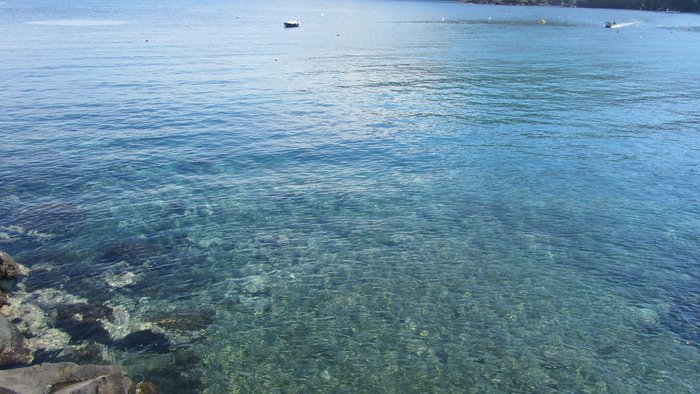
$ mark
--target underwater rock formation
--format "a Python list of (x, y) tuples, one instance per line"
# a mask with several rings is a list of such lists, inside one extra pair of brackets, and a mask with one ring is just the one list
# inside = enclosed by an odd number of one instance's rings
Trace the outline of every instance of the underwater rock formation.
[(150, 329), (133, 332), (121, 339), (114, 342), (114, 347), (121, 350), (144, 351), (150, 351), (160, 353), (166, 353), (170, 352), (170, 342), (164, 334), (155, 332)]
[(202, 310), (188, 311), (172, 311), (161, 314), (151, 322), (164, 329), (176, 331), (195, 331), (207, 328), (214, 320), (215, 311), (207, 309)]
[(162, 256), (166, 256), (170, 253), (169, 249), (154, 240), (137, 238), (125, 239), (113, 242), (107, 245), (103, 251), (102, 260), (108, 263), (117, 263), (123, 261), (131, 266), (140, 265), (151, 259)]
[(250, 295), (255, 296), (267, 294), (269, 292), (270, 286), (269, 281), (267, 277), (262, 275), (251, 275), (243, 279), (242, 286), (242, 291)]
[(25, 338), (21, 334), (17, 328), (2, 315), (0, 315), (0, 367), (5, 367), (32, 363), (32, 355)]
[(109, 364), (109, 349), (105, 344), (127, 349), (150, 350), (157, 352), (168, 352), (171, 346), (165, 335), (146, 330), (133, 333), (114, 343), (112, 338), (121, 336), (120, 330), (128, 330), (128, 314), (121, 306), (112, 307), (97, 303), (89, 303), (84, 299), (55, 288), (40, 287), (28, 292), (25, 279), (15, 285), (15, 279), (30, 273), (27, 268), (17, 263), (6, 253), (0, 251), (0, 281), (4, 289), (15, 288), (11, 295), (0, 290), (0, 368), (16, 368), (0, 372), (0, 393), (32, 394), (36, 393), (77, 394), (110, 393), (158, 393), (158, 387), (145, 381), (134, 387), (121, 366), (100, 364)]
[(106, 346), (93, 342), (89, 342), (78, 346), (68, 346), (61, 351), (56, 357), (56, 359), (62, 362), (73, 362), (79, 364), (105, 364), (105, 358)]
[(57, 310), (57, 315), (55, 325), (66, 332), (71, 336), (73, 342), (81, 342), (89, 340), (101, 343), (108, 343), (110, 340), (110, 334), (105, 325), (105, 321), (112, 320), (113, 316), (113, 312), (112, 308), (101, 304), (93, 303), (80, 303), (60, 306)]

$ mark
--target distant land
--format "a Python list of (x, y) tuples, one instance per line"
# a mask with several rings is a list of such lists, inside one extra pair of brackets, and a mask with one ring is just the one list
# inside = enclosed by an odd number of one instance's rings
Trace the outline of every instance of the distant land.
[(663, 11), (700, 12), (700, 0), (466, 0), (465, 3), (508, 5), (546, 5), (570, 7), (595, 8), (630, 9), (640, 10)]

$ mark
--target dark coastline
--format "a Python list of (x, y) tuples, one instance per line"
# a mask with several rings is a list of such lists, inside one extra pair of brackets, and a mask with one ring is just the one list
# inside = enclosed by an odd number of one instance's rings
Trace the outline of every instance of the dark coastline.
[(556, 6), (567, 7), (590, 8), (617, 9), (656, 11), (695, 12), (700, 12), (700, 0), (569, 0), (469, 0), (462, 2), (472, 4), (510, 5), (527, 6)]

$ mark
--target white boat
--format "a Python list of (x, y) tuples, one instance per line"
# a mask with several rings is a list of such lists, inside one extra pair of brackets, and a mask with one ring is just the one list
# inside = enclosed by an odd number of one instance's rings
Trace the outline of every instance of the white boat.
[(300, 22), (296, 20), (289, 20), (284, 22), (284, 26), (285, 28), (298, 27), (300, 26)]

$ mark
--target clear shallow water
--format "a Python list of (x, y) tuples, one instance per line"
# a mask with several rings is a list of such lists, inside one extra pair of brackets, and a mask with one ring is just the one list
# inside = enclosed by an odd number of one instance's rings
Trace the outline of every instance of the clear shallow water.
[[(0, 102), (0, 247), (36, 270), (26, 283), (29, 291), (49, 287), (127, 310), (133, 325), (181, 319), (183, 326), (161, 324), (172, 343), (169, 353), (114, 349), (114, 358), (132, 372), (158, 382), (170, 392), (364, 392), (501, 391), (697, 392), (700, 346), (699, 201), (700, 16), (585, 9), (491, 7), (439, 2), (356, 2), (330, 3), (180, 2), (164, 4), (69, 2), (62, 5), (8, 1), (0, 4), (1, 57)], [(295, 17), (303, 22), (300, 29), (283, 30), (281, 21)], [(601, 28), (605, 19), (634, 25), (614, 30)], [(130, 278), (129, 284), (114, 286), (114, 278)]]

